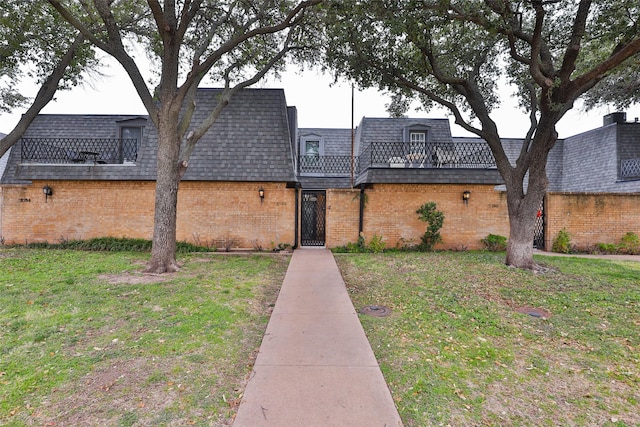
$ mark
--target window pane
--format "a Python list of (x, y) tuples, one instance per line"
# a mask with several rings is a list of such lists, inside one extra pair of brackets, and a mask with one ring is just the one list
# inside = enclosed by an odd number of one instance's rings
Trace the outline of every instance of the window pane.
[(410, 132), (410, 136), (409, 147), (410, 154), (424, 154), (426, 151), (425, 143), (426, 141), (426, 132)]
[(305, 141), (305, 155), (310, 156), (319, 156), (320, 152), (320, 141)]

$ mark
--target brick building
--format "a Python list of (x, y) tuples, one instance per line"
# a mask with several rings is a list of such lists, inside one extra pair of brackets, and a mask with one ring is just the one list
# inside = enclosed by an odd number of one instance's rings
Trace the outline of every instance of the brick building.
[[(356, 241), (361, 234), (367, 240), (380, 235), (389, 247), (417, 243), (426, 226), (417, 219), (416, 208), (432, 200), (445, 215), (441, 248), (478, 248), (489, 233), (508, 235), (508, 217), (502, 181), (486, 143), (478, 138), (452, 138), (448, 119), (363, 118), (353, 135), (350, 129), (297, 128), (297, 109), (287, 106), (282, 89), (247, 89), (236, 95), (194, 150), (178, 196), (178, 239), (208, 244), (222, 248), (269, 248), (280, 244), (333, 247)], [(146, 116), (90, 115), (40, 115), (10, 152), (0, 182), (0, 235), (6, 243), (89, 238), (103, 236), (152, 238), (157, 132)], [(550, 186), (539, 221), (537, 246), (547, 246), (560, 229), (567, 228), (577, 245), (587, 246), (599, 242), (616, 242), (628, 231), (640, 233), (640, 123), (627, 123), (621, 114), (607, 116), (603, 127), (559, 141), (549, 156), (548, 171)], [(199, 90), (194, 124), (215, 106), (217, 89)], [(511, 158), (517, 157), (522, 140), (512, 139), (503, 141)]]

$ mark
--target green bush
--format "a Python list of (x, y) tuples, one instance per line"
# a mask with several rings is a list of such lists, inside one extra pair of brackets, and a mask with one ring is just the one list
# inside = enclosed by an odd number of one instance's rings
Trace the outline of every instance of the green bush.
[(618, 253), (618, 248), (616, 244), (610, 243), (599, 243), (596, 245), (598, 253), (602, 254), (606, 254), (609, 255)]
[[(69, 240), (61, 238), (59, 243), (38, 242), (26, 243), (23, 247), (34, 249), (59, 249), (89, 251), (132, 252), (151, 252), (152, 241), (143, 239), (118, 238), (110, 237), (102, 237), (85, 240)], [(177, 242), (177, 253), (204, 252), (215, 250), (210, 248), (196, 245), (186, 242)]]
[(383, 237), (376, 234), (374, 235), (370, 242), (367, 245), (363, 235), (360, 235), (357, 243), (350, 242), (343, 246), (336, 247), (332, 249), (332, 252), (337, 253), (379, 253), (383, 252), (386, 246), (386, 242), (383, 241)]
[(505, 251), (507, 247), (507, 239), (505, 236), (490, 234), (480, 241), (485, 245), (486, 249), (490, 251), (495, 252)]
[(439, 232), (443, 225), (445, 218), (443, 212), (437, 210), (436, 202), (428, 202), (419, 207), (416, 212), (418, 215), (420, 220), (428, 223), (427, 229), (421, 237), (421, 242), (418, 246), (418, 249), (424, 251), (431, 251), (435, 245), (443, 240)]
[(569, 233), (564, 229), (559, 231), (552, 244), (552, 251), (559, 253), (571, 253), (571, 239)]
[(620, 251), (627, 254), (640, 254), (640, 239), (638, 235), (632, 232), (627, 232), (621, 239), (619, 246)]
[(379, 253), (383, 252), (386, 245), (387, 244), (383, 241), (383, 237), (376, 234), (375, 233), (373, 237), (367, 246), (368, 251), (374, 253)]

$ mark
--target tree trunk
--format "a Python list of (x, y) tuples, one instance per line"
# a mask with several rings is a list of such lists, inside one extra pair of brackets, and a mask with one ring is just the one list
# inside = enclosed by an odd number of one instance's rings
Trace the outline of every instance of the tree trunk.
[[(533, 244), (535, 228), (535, 219), (537, 209), (532, 212), (524, 212), (520, 211), (519, 214), (514, 215), (510, 214), (510, 233), (508, 241), (506, 257), (505, 263), (510, 266), (526, 269), (534, 269), (533, 254)], [(521, 207), (525, 203), (520, 203)], [(528, 211), (531, 209), (525, 209)]]
[[(556, 118), (550, 119), (543, 117), (540, 122), (530, 152), (525, 156), (527, 160), (521, 158), (517, 161), (523, 163), (516, 166), (515, 173), (509, 174), (505, 182), (507, 189), (507, 200), (510, 224), (510, 233), (507, 246), (506, 265), (526, 269), (535, 269), (535, 264), (533, 258), (533, 244), (537, 214), (548, 187), (548, 179), (546, 173), (546, 165), (549, 152), (557, 140), (557, 133), (555, 129)], [(528, 172), (528, 184), (525, 191), (525, 183), (527, 176), (524, 172)], [(528, 163), (528, 168), (522, 165)]]
[(151, 258), (146, 272), (158, 274), (177, 271), (179, 267), (176, 260), (176, 240), (177, 202), (178, 188), (180, 179), (179, 166), (179, 158), (180, 142), (177, 132), (177, 116), (173, 119), (172, 114), (161, 112), (158, 129), (157, 177), (156, 182), (154, 231)]

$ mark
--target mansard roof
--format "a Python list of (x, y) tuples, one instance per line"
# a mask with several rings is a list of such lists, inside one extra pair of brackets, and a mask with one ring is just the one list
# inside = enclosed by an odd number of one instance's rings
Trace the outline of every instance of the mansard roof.
[[(192, 154), (184, 180), (231, 181), (260, 181), (291, 182), (295, 180), (294, 167), (289, 121), (283, 89), (245, 89), (234, 95), (215, 123), (198, 143)], [(71, 179), (88, 180), (156, 180), (157, 130), (148, 116), (132, 115), (44, 115), (37, 116), (25, 134), (23, 138), (119, 138), (119, 128), (131, 122), (146, 123), (141, 144), (135, 164), (84, 164), (80, 165), (58, 164), (20, 164), (21, 142), (17, 143), (10, 156), (6, 174), (1, 183), (21, 183), (36, 179), (59, 180)], [(196, 107), (192, 123), (200, 123), (216, 105), (222, 89), (199, 89), (196, 98)]]

